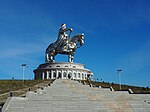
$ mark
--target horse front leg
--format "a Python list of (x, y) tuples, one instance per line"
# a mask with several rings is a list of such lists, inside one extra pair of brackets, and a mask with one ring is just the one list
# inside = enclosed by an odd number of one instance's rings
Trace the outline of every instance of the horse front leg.
[(74, 55), (71, 55), (71, 61), (73, 64)]
[(71, 62), (71, 55), (69, 53), (68, 58), (68, 62), (72, 63)]
[(72, 63), (71, 62), (71, 55), (69, 53), (68, 58), (68, 62)]
[(73, 64), (74, 55), (74, 51), (72, 51), (71, 56), (71, 61)]
[(68, 62), (73, 63), (73, 58), (75, 57), (71, 54), (69, 54), (68, 57)]

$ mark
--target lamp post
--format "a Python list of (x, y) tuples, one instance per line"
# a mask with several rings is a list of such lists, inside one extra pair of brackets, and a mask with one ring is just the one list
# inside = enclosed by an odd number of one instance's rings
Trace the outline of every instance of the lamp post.
[(25, 64), (20, 65), (22, 66), (22, 70), (23, 80), (24, 83), (24, 77), (25, 67), (27, 67), (27, 65)]
[(119, 87), (121, 91), (121, 74), (119, 73), (123, 70), (119, 69), (121, 70), (117, 70), (119, 78), (119, 84), (120, 86)]

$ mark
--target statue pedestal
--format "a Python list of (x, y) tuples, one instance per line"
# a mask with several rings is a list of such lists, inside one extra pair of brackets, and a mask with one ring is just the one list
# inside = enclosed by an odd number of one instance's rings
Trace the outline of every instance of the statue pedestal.
[(39, 67), (33, 71), (35, 75), (35, 79), (58, 79), (56, 78), (65, 79), (72, 79), (81, 80), (85, 80), (90, 76), (94, 74), (89, 70), (83, 67), (85, 66), (83, 64), (75, 63), (61, 62), (57, 62), (55, 63), (46, 63), (39, 65)]

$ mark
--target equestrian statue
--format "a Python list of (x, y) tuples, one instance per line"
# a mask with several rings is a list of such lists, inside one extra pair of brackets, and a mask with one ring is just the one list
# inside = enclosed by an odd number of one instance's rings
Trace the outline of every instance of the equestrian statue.
[[(47, 47), (45, 55), (46, 57), (46, 63), (54, 63), (55, 61), (55, 56), (58, 54), (64, 54), (68, 55), (68, 62), (74, 63), (73, 62), (74, 54), (77, 48), (79, 48), (84, 45), (84, 34), (80, 34), (76, 35), (70, 39), (70, 35), (73, 30), (71, 29), (73, 28), (66, 28), (66, 24), (62, 24), (59, 30), (58, 36), (58, 40), (57, 38), (56, 42), (52, 43)], [(66, 33), (69, 32), (69, 34)]]

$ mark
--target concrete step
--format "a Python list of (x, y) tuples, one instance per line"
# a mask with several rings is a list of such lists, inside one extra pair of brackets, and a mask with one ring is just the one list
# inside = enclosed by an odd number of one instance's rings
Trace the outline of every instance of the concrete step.
[(109, 90), (111, 89), (107, 89), (92, 87), (87, 86), (89, 85), (84, 85), (75, 81), (58, 79), (54, 81), (54, 82), (51, 86), (45, 87), (42, 89), (38, 89), (37, 92), (27, 92), (26, 97), (24, 98), (12, 97), (12, 99), (8, 101), (5, 105), (5, 107), (2, 112), (144, 112), (149, 112), (150, 110), (150, 104), (148, 103), (150, 100), (150, 95), (136, 95), (128, 94), (127, 92), (117, 91), (119, 92), (111, 91)]

